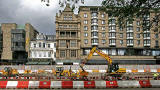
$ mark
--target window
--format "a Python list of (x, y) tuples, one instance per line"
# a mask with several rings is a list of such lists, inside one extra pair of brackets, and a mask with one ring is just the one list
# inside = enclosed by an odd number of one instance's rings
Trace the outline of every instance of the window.
[(127, 37), (133, 37), (133, 33), (127, 33)]
[(43, 56), (42, 55), (41, 51), (40, 53), (39, 51), (39, 57)]
[(43, 52), (44, 57), (46, 57), (46, 52)]
[(123, 44), (123, 40), (120, 40), (120, 44), (122, 45)]
[(84, 17), (85, 18), (89, 17), (88, 16), (85, 12)]
[(98, 38), (98, 32), (95, 32), (95, 31), (91, 33), (92, 37), (97, 36)]
[(102, 24), (105, 24), (105, 20), (102, 20)]
[(116, 30), (116, 26), (109, 26), (109, 30)]
[(145, 38), (150, 37), (150, 33), (144, 33), (143, 36)]
[(150, 44), (150, 40), (144, 40), (144, 44)]
[(88, 35), (88, 33), (84, 33), (84, 37), (87, 37)]
[(106, 42), (106, 40), (104, 39), (102, 39), (102, 44), (105, 44)]
[(50, 44), (48, 44), (48, 48), (50, 48)]
[(98, 39), (92, 39), (92, 43), (98, 43)]
[(54, 43), (54, 48), (56, 48), (56, 43)]
[(136, 30), (138, 33), (140, 31), (140, 27), (137, 27)]
[(60, 50), (60, 56), (61, 58), (65, 58), (65, 50)]
[(140, 38), (140, 34), (137, 34), (136, 37), (139, 38)]
[(102, 14), (101, 17), (104, 18), (105, 16), (106, 15)]
[(138, 21), (136, 22), (137, 26), (140, 26), (140, 21)]
[(140, 45), (140, 40), (137, 40), (137, 45)]
[(91, 23), (98, 23), (98, 19), (93, 19), (92, 18)]
[(122, 26), (118, 28), (120, 29), (118, 30), (123, 31), (123, 27)]
[(116, 40), (114, 39), (110, 39), (109, 42), (109, 44), (116, 43)]
[(63, 20), (72, 20), (72, 14), (67, 15), (66, 13), (63, 18), (65, 19)]
[(155, 42), (155, 46), (159, 46), (159, 43), (157, 39)]
[(72, 28), (72, 25), (69, 25), (69, 28)]
[(45, 48), (45, 43), (43, 43), (43, 48)]
[(66, 47), (66, 41), (64, 40), (60, 40), (60, 47)]
[(150, 21), (149, 20), (145, 20), (144, 22), (143, 20), (143, 25), (145, 26), (149, 26), (150, 25)]
[(92, 17), (97, 17), (98, 15), (98, 13), (94, 12), (92, 13)]
[(123, 33), (120, 33), (120, 38), (123, 38)]
[(91, 30), (98, 30), (98, 26), (91, 26)]
[(48, 57), (51, 57), (51, 52), (48, 52)]
[(127, 40), (127, 44), (133, 44), (133, 40)]
[(102, 38), (105, 38), (106, 37), (106, 33), (104, 32), (102, 32)]
[(85, 39), (84, 42), (86, 44), (88, 44), (88, 39)]
[(116, 22), (116, 20), (114, 19), (110, 19), (109, 22), (109, 24), (115, 24)]
[(63, 28), (67, 28), (67, 25), (64, 25)]
[(127, 29), (127, 31), (132, 30), (133, 30), (133, 26), (128, 26)]
[(158, 33), (156, 33), (155, 36), (155, 38), (158, 38)]
[(84, 20), (84, 24), (88, 24), (88, 21), (86, 20)]
[(84, 30), (88, 30), (88, 27), (86, 26), (84, 26)]
[(109, 37), (116, 37), (116, 33), (109, 33)]
[(102, 30), (105, 30), (105, 26), (102, 26)]
[(34, 48), (36, 48), (36, 44), (34, 42)]
[(133, 21), (127, 21), (127, 25), (132, 25), (133, 23)]
[(39, 47), (41, 47), (41, 42), (39, 42)]
[(71, 57), (76, 57), (76, 50), (71, 50)]
[(76, 47), (76, 40), (72, 40), (71, 43), (71, 47)]

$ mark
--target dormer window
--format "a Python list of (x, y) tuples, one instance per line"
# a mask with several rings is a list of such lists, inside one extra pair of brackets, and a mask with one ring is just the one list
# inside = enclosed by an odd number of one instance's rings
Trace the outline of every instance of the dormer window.
[(65, 14), (64, 16), (64, 20), (72, 20), (72, 14)]

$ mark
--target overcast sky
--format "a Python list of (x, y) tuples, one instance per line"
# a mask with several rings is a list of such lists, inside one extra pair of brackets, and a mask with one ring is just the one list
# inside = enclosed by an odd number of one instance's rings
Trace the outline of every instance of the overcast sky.
[[(26, 23), (31, 23), (38, 31), (43, 33), (46, 34), (55, 34), (55, 17), (56, 13), (60, 10), (58, 2), (60, 0), (51, 0), (51, 4), (48, 8), (45, 4), (46, 3), (41, 3), (41, 0), (0, 0), (0, 23), (18, 23), (16, 24), (24, 25)], [(101, 5), (101, 1), (103, 0), (85, 0), (85, 4), (83, 5), (90, 5), (88, 6), (95, 5)]]

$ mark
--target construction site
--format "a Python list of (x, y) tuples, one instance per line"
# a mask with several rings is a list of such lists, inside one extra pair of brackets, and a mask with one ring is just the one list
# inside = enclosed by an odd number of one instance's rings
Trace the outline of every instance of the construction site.
[[(107, 55), (102, 52), (100, 52), (95, 46), (90, 52), (90, 53), (87, 58), (83, 60), (83, 61), (79, 66), (71, 65), (63, 65), (39, 66), (1, 66), (0, 75), (0, 88), (119, 88), (117, 87), (128, 88), (133, 87), (138, 88), (142, 87), (146, 88), (153, 87), (160, 87), (160, 66), (158, 65), (120, 65), (117, 63), (112, 63), (112, 59)], [(85, 65), (85, 62), (91, 58), (94, 52), (103, 57), (109, 62), (108, 65), (99, 65), (95, 66), (91, 65)]]

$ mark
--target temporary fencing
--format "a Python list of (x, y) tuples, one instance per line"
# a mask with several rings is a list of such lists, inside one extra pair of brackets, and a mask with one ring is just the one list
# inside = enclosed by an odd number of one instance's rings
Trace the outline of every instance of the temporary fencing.
[(57, 88), (62, 89), (70, 89), (74, 88), (76, 89), (83, 88), (81, 89), (86, 88), (160, 88), (160, 80), (142, 80), (138, 81), (134, 80), (128, 81), (130, 80), (122, 81), (52, 81), (48, 80), (50, 81), (0, 81), (0, 89), (5, 89), (9, 88), (14, 89), (14, 88), (23, 89), (32, 89), (36, 88), (45, 89)]

